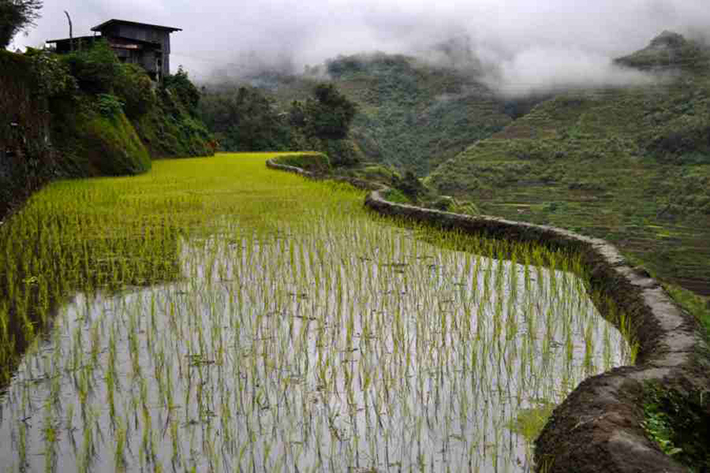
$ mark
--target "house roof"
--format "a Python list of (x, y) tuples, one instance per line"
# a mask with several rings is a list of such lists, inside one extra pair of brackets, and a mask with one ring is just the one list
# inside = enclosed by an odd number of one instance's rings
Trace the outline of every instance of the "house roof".
[(91, 31), (100, 31), (110, 26), (117, 24), (121, 24), (135, 26), (139, 26), (148, 27), (154, 29), (164, 30), (169, 32), (182, 31), (182, 29), (178, 28), (158, 25), (136, 22), (116, 19), (112, 19), (92, 28), (91, 27)]

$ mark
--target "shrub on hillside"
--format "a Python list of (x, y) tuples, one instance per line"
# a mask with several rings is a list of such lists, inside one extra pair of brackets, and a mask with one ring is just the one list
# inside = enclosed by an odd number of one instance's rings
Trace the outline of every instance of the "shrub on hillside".
[(397, 179), (401, 179), (401, 175), (393, 168), (383, 165), (369, 165), (358, 171), (358, 174), (363, 178), (370, 181), (381, 182), (391, 186)]
[(123, 102), (117, 97), (115, 95), (102, 93), (97, 95), (97, 100), (94, 104), (103, 117), (111, 118), (115, 118), (122, 114), (124, 106)]
[(280, 164), (297, 167), (316, 174), (323, 174), (328, 173), (331, 169), (330, 162), (328, 156), (322, 153), (310, 152), (303, 153), (296, 153), (289, 155), (283, 155), (278, 157), (275, 161)]
[(316, 138), (320, 140), (345, 140), (349, 135), (351, 125), (357, 110), (356, 104), (343, 95), (331, 84), (320, 83), (313, 90), (314, 97), (308, 98), (305, 102), (299, 101), (292, 102), (288, 115), (288, 123), (309, 138)]
[(88, 93), (113, 93), (116, 84), (123, 75), (124, 67), (111, 49), (107, 41), (99, 40), (92, 47), (61, 56), (62, 60), (68, 65), (71, 75), (75, 77), (81, 90)]
[(679, 157), (692, 153), (710, 154), (710, 115), (706, 113), (697, 115), (683, 115), (667, 123), (642, 137), (647, 144), (647, 148), (661, 159), (673, 162), (677, 162)]
[(86, 131), (81, 137), (83, 148), (83, 153), (99, 171), (99, 175), (131, 175), (138, 174), (148, 171), (151, 167), (151, 161), (147, 151), (133, 127), (123, 113), (110, 117), (89, 115), (87, 120), (82, 124), (82, 130)]
[(308, 99), (304, 102), (297, 101), (293, 102), (287, 116), (287, 121), (292, 129), (291, 141), (293, 146), (302, 149), (313, 149), (324, 152), (329, 156), (332, 164), (337, 167), (354, 165), (362, 160), (362, 152), (350, 138), (350, 128), (357, 109), (356, 105), (339, 92), (332, 84), (321, 83), (314, 88), (314, 97)]
[(124, 105), (124, 110), (129, 119), (135, 119), (147, 113), (157, 106), (157, 100), (152, 81), (144, 70), (138, 66), (133, 64), (126, 64), (121, 67), (120, 73), (116, 78), (114, 84), (114, 94), (121, 100)]
[[(200, 103), (199, 110), (200, 116), (210, 129), (216, 133), (219, 139), (222, 149), (230, 151), (283, 151), (295, 148), (292, 133), (285, 117), (280, 116), (274, 107), (272, 102), (257, 89), (250, 87), (240, 87), (221, 94), (208, 95)], [(308, 149), (313, 147), (304, 146), (299, 149)]]
[[(76, 85), (75, 90), (67, 94), (57, 94), (50, 102), (53, 119), (53, 135), (57, 146), (66, 157), (65, 164), (67, 174), (78, 176), (102, 174), (116, 175), (142, 172), (150, 168), (149, 156), (160, 157), (204, 156), (214, 154), (213, 138), (195, 116), (199, 92), (182, 69), (174, 76), (165, 77), (163, 85), (157, 88), (143, 69), (135, 65), (121, 63), (105, 41), (98, 41), (90, 47), (58, 58)], [(95, 150), (103, 150), (104, 158), (98, 156)]]
[[(139, 174), (150, 169), (151, 163), (148, 153), (130, 122), (121, 110), (114, 110), (109, 114), (101, 111), (94, 102), (86, 99), (80, 99), (73, 103), (64, 103), (54, 110), (54, 117), (61, 117), (61, 120), (53, 120), (53, 139), (62, 156), (61, 166), (64, 174), (73, 177), (104, 175), (114, 176)], [(106, 99), (113, 102), (114, 97)]]
[(32, 59), (0, 49), (0, 220), (14, 203), (20, 201), (55, 175), (56, 169), (55, 155), (48, 139), (48, 119), (46, 94), (42, 93), (42, 79), (36, 72)]
[(188, 73), (180, 66), (176, 74), (165, 77), (162, 85), (164, 90), (177, 95), (178, 98), (185, 108), (187, 112), (192, 115), (196, 115), (198, 106), (200, 99), (200, 93), (196, 86), (189, 80)]
[(362, 154), (352, 140), (347, 139), (335, 140), (317, 139), (310, 141), (315, 143), (315, 146), (306, 147), (321, 151), (328, 155), (332, 164), (337, 167), (344, 166), (351, 166), (356, 164), (362, 160)]
[(201, 122), (174, 105), (165, 105), (165, 99), (164, 95), (156, 107), (146, 114), (133, 121), (134, 126), (153, 158), (164, 157), (211, 156), (215, 152), (214, 138)]
[(60, 97), (68, 97), (73, 95), (77, 92), (78, 88), (77, 80), (71, 75), (68, 65), (58, 56), (46, 50), (28, 48), (24, 56), (30, 59), (34, 73), (37, 79), (38, 94), (43, 97), (49, 99)]
[(408, 197), (412, 201), (416, 202), (428, 192), (428, 191), (421, 181), (411, 170), (407, 170), (403, 177), (395, 179), (393, 186), (395, 188)]
[(330, 140), (338, 140), (346, 138), (357, 110), (356, 105), (339, 92), (333, 84), (318, 84), (314, 90), (315, 100), (310, 99), (305, 103), (306, 123), (306, 132), (321, 139)]

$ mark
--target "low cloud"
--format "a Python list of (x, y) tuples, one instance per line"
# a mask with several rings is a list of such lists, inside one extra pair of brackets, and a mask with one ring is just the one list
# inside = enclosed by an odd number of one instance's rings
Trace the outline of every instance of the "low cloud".
[(507, 96), (522, 96), (574, 89), (616, 87), (652, 84), (659, 79), (655, 76), (615, 65), (611, 58), (598, 54), (575, 49), (557, 49), (534, 47), (516, 54), (512, 59), (502, 61), (492, 66), (490, 71), (485, 74), (484, 81), (492, 88)]
[[(710, 11), (706, 0), (599, 0), (583, 3), (566, 0), (451, 0), (444, 2), (416, 0), (271, 0), (244, 3), (227, 0), (204, 0), (198, 3), (181, 0), (66, 0), (62, 2), (46, 1), (42, 19), (28, 37), (17, 36), (16, 46), (39, 46), (45, 40), (68, 35), (63, 10), (69, 10), (73, 17), (75, 34), (89, 34), (89, 28), (110, 18), (115, 18), (180, 27), (184, 30), (173, 35), (172, 66), (184, 65), (194, 78), (207, 79), (216, 69), (228, 74), (263, 67), (289, 68), (297, 72), (336, 56), (377, 51), (420, 55), (445, 65), (485, 68), (485, 80), (504, 94), (516, 94), (570, 87), (626, 85), (645, 82), (649, 77), (615, 67), (611, 60), (644, 47), (662, 30), (673, 30), (686, 35), (709, 37)], [(463, 38), (471, 54), (455, 55), (441, 49), (441, 45)]]

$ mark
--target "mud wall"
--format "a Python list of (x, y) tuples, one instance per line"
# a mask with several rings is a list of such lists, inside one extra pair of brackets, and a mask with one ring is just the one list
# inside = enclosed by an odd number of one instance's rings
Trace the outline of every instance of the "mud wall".
[[(632, 319), (632, 335), (639, 348), (635, 365), (618, 368), (583, 381), (554, 412), (536, 443), (536, 462), (539, 470), (547, 472), (684, 472), (688, 469), (663, 453), (657, 445), (648, 439), (642, 426), (644, 419), (643, 403), (645, 386), (652, 382), (684, 394), (710, 393), (710, 352), (697, 320), (674, 303), (659, 283), (642, 270), (630, 266), (615, 247), (600, 239), (586, 237), (559, 228), (517, 222), (486, 216), (473, 217), (387, 202), (378, 191), (372, 191), (366, 199), (365, 205), (378, 213), (433, 225), (444, 228), (544, 245), (549, 248), (573, 251), (581, 255), (590, 275), (591, 289), (614, 299), (618, 307)], [(269, 167), (312, 177), (307, 171), (269, 161)], [(705, 403), (705, 412), (700, 413), (700, 419), (710, 419), (709, 403)]]

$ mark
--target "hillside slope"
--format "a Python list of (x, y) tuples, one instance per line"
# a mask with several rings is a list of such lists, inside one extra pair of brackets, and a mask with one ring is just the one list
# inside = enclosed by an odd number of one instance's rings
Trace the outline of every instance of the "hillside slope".
[(380, 54), (371, 56), (354, 56), (341, 58), (327, 63), (328, 72), (334, 81), (361, 106), (354, 124), (356, 140), (371, 159), (400, 168), (410, 169), (423, 175), (431, 171), (435, 166), (458, 153), (474, 141), (489, 136), (513, 121), (505, 112), (505, 103), (499, 99), (487, 88), (474, 80), (467, 74), (451, 69), (433, 67), (404, 56), (391, 56)]
[(538, 223), (547, 223), (607, 239), (615, 243), (631, 257), (635, 257), (663, 279), (677, 283), (700, 294), (710, 295), (710, 64), (708, 50), (678, 35), (665, 32), (647, 48), (617, 61), (628, 66), (673, 73), (672, 77), (651, 87), (577, 92), (561, 94), (537, 106), (533, 111), (494, 135), (473, 145), (432, 172), (427, 180), (441, 192), (474, 200), (485, 213)]
[(201, 156), (214, 155), (214, 139), (197, 117), (196, 110), (200, 95), (183, 70), (166, 78), (160, 85), (154, 84), (142, 69), (133, 65), (121, 63), (106, 43), (99, 42), (92, 48), (65, 55), (56, 55), (49, 51), (29, 49), (24, 55), (0, 50), (0, 155), (0, 220), (44, 184), (57, 178), (127, 175), (135, 175), (151, 169), (151, 158)]
[(294, 100), (305, 100), (317, 82), (325, 79), (332, 83), (359, 107), (351, 129), (353, 138), (368, 160), (414, 171), (421, 176), (426, 175), (439, 164), (454, 156), (479, 139), (485, 138), (502, 129), (513, 121), (511, 117), (525, 112), (535, 103), (534, 99), (519, 101), (507, 101), (498, 97), (489, 89), (476, 80), (475, 73), (430, 65), (408, 56), (378, 53), (339, 57), (326, 63), (324, 68), (311, 70), (311, 75), (287, 76), (266, 73), (250, 79), (251, 83), (268, 92), (283, 110)]

